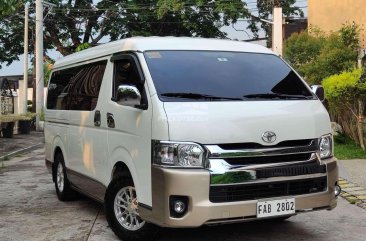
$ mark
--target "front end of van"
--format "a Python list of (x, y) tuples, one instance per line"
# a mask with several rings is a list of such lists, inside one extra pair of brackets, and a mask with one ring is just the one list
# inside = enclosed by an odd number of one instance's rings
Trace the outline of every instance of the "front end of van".
[[(331, 132), (329, 115), (322, 103), (295, 71), (280, 58), (268, 52), (260, 53), (221, 51), (168, 51), (148, 51), (144, 54), (151, 79), (150, 83), (152, 107), (157, 116), (152, 119), (153, 135), (151, 145), (151, 177), (152, 193), (151, 206), (147, 208), (143, 206), (139, 209), (140, 216), (145, 220), (165, 227), (189, 227), (266, 219), (284, 219), (305, 212), (321, 210), (333, 210), (336, 206), (339, 193), (337, 163), (333, 155), (333, 138)], [(162, 135), (158, 130), (164, 130)]]
[[(315, 123), (310, 119), (303, 117), (303, 123), (294, 112), (293, 117), (288, 114), (287, 118), (281, 119), (280, 114), (275, 118), (276, 114), (272, 113), (275, 124), (265, 125), (265, 121), (259, 119), (254, 123), (236, 123), (227, 116), (223, 119), (210, 112), (210, 117), (215, 123), (203, 125), (194, 121), (187, 124), (178, 121), (184, 110), (179, 111), (170, 123), (170, 133), (177, 141), (152, 140), (152, 208), (146, 218), (161, 226), (174, 227), (196, 227), (206, 224), (216, 224), (247, 221), (259, 219), (278, 218), (285, 218), (305, 212), (325, 209), (330, 210), (336, 207), (339, 192), (338, 183), (338, 171), (337, 164), (333, 156), (333, 139), (328, 128), (320, 127), (322, 122), (326, 123), (327, 117), (321, 118), (323, 112), (320, 105), (318, 113), (311, 112), (308, 116), (319, 115), (319, 122)], [(319, 130), (310, 130), (310, 125), (317, 126), (324, 131), (315, 138), (314, 134)], [(193, 136), (195, 141), (181, 141), (178, 136)], [(242, 138), (242, 142), (236, 141), (240, 132), (246, 133)], [(297, 139), (293, 138), (301, 132), (305, 138)], [(222, 136), (226, 132), (227, 141), (215, 137)], [(172, 112), (168, 110), (167, 114), (173, 116)], [(299, 124), (291, 127), (292, 122)], [(206, 135), (210, 129), (210, 135)], [(177, 132), (171, 129), (176, 128)]]

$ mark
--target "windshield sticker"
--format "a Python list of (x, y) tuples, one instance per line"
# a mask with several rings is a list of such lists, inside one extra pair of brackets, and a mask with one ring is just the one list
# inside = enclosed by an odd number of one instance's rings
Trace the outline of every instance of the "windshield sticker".
[(217, 57), (218, 61), (223, 62), (227, 62), (229, 60), (226, 58), (218, 58)]
[(161, 58), (163, 57), (161, 56), (160, 52), (147, 52), (146, 54), (148, 58), (152, 59)]

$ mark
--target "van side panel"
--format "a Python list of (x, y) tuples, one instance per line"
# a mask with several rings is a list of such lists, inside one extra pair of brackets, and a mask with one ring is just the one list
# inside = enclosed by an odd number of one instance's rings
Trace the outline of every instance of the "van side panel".
[(69, 122), (69, 112), (65, 110), (46, 110), (45, 113), (46, 118), (44, 134), (45, 134), (45, 158), (49, 161), (54, 162), (54, 154), (56, 147), (60, 147), (63, 153), (66, 162), (68, 155), (67, 147), (68, 139), (67, 133)]
[(114, 102), (110, 101), (107, 110), (109, 113), (113, 113), (115, 121), (115, 129), (110, 128), (108, 132), (108, 143), (111, 162), (114, 163), (120, 161), (124, 162), (128, 166), (133, 177), (135, 177), (133, 180), (135, 185), (139, 201), (147, 205), (151, 205), (151, 118), (152, 114), (151, 107), (147, 110), (144, 111), (129, 107), (121, 106)]

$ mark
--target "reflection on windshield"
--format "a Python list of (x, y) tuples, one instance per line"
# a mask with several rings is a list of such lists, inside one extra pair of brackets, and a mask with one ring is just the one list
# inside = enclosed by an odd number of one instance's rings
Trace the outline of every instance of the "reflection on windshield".
[(195, 101), (200, 100), (206, 101), (247, 100), (246, 96), (256, 96), (255, 99), (306, 99), (313, 98), (312, 94), (298, 76), (278, 56), (267, 54), (232, 52), (200, 51), (147, 51), (145, 57), (153, 80), (160, 99), (164, 101), (183, 101), (187, 99)]

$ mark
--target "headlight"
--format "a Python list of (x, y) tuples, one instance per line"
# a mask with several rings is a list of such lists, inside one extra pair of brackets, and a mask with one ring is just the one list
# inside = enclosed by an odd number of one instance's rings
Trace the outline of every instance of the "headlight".
[(319, 140), (319, 146), (320, 158), (323, 159), (328, 158), (332, 156), (333, 156), (333, 139), (331, 134), (330, 134), (322, 136)]
[(180, 167), (205, 167), (206, 161), (206, 152), (203, 147), (198, 144), (194, 143), (186, 142), (179, 142), (157, 141), (153, 141), (152, 143), (153, 159), (153, 163), (159, 165), (173, 166)]

